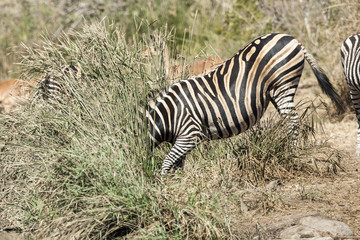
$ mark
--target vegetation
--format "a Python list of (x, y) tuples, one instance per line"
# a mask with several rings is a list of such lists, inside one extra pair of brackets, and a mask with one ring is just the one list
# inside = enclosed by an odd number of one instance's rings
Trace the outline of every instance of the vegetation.
[[(22, 229), (29, 232), (29, 238), (69, 239), (73, 237), (83, 239), (239, 239), (249, 237), (253, 232), (242, 232), (237, 227), (249, 211), (270, 212), (281, 204), (281, 199), (272, 192), (263, 192), (261, 196), (249, 197), (248, 186), (261, 186), (273, 180), (284, 180), (300, 174), (316, 174), (333, 173), (339, 167), (339, 153), (313, 138), (317, 107), (298, 106), (302, 113), (299, 145), (296, 149), (290, 144), (287, 130), (282, 121), (274, 117), (246, 133), (234, 138), (202, 144), (187, 157), (185, 168), (170, 176), (162, 177), (158, 174), (162, 161), (169, 150), (169, 145), (163, 145), (152, 154), (148, 149), (145, 124), (139, 118), (151, 93), (169, 84), (165, 76), (163, 59), (145, 59), (140, 53), (152, 44), (151, 35), (160, 35), (162, 41), (167, 43), (175, 60), (185, 56), (186, 61), (199, 55), (218, 54), (224, 57), (229, 56), (251, 39), (266, 32), (284, 31), (295, 36), (324, 63), (332, 79), (340, 79), (340, 69), (335, 45), (340, 46), (341, 41), (355, 29), (355, 22), (345, 29), (338, 30), (338, 20), (346, 26), (346, 19), (355, 18), (359, 6), (350, 1), (295, 2), (291, 1), (215, 1), (209, 6), (208, 1), (196, 0), (182, 1), (175, 5), (168, 1), (138, 1), (133, 4), (123, 1), (61, 1), (59, 5), (54, 1), (29, 0), (0, 3), (12, 10), (21, 9), (17, 18), (9, 19), (10, 11), (0, 12), (4, 22), (0, 53), (1, 60), (0, 77), (20, 76), (24, 79), (39, 76), (49, 68), (63, 76), (62, 65), (74, 64), (83, 73), (80, 79), (64, 76), (66, 104), (48, 104), (39, 100), (10, 115), (0, 115), (0, 182), (1, 194), (0, 215), (2, 219), (16, 219)], [(332, 168), (321, 169), (322, 161)], [(9, 48), (15, 48), (14, 53), (8, 58)], [(304, 193), (303, 198), (317, 198)], [(144, 5), (148, 6), (149, 11), (145, 11)], [(219, 17), (221, 11), (225, 17)]]

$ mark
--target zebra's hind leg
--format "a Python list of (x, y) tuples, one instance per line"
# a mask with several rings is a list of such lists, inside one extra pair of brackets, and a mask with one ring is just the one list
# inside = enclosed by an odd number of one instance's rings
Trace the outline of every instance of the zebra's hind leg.
[(298, 133), (299, 125), (299, 118), (297, 112), (295, 111), (294, 98), (296, 88), (290, 88), (285, 91), (281, 92), (281, 94), (275, 95), (271, 98), (272, 102), (277, 110), (279, 112), (280, 116), (284, 118), (288, 126), (290, 134), (291, 134), (291, 139), (290, 139), (293, 145), (296, 146), (297, 144), (299, 132)]
[(350, 95), (355, 109), (356, 115), (358, 122), (357, 143), (356, 152), (356, 156), (360, 156), (360, 90), (351, 86), (349, 86), (350, 88)]
[(178, 137), (170, 152), (166, 157), (162, 165), (162, 169), (161, 174), (164, 175), (168, 173), (172, 168), (175, 172), (175, 170), (183, 167), (186, 154), (195, 148), (200, 142), (200, 136), (194, 136), (190, 137), (188, 136), (184, 136), (182, 137)]

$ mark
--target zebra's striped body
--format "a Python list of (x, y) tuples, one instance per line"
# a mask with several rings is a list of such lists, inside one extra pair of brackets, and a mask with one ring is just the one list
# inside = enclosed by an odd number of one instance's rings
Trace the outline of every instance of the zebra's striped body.
[(349, 37), (344, 41), (341, 47), (341, 60), (346, 80), (350, 90), (350, 95), (356, 112), (356, 116), (358, 121), (358, 129), (357, 142), (356, 155), (360, 157), (360, 35), (356, 34)]
[(214, 70), (203, 76), (180, 81), (171, 86), (165, 94), (156, 100), (155, 104), (148, 109), (147, 116), (150, 131), (149, 135), (153, 148), (165, 141), (172, 143), (173, 147), (165, 159), (162, 166), (162, 174), (166, 173), (173, 167), (182, 166), (186, 154), (194, 148), (200, 141), (230, 137), (245, 131), (258, 122), (265, 111), (270, 101), (274, 104), (280, 114), (288, 120), (290, 130), (294, 131), (294, 139), (297, 135), (298, 116), (294, 109), (294, 97), (304, 66), (304, 58), (309, 62), (324, 92), (341, 108), (339, 97), (335, 92), (327, 78), (313, 58), (298, 42), (294, 37), (283, 34), (269, 34), (260, 37), (249, 43), (232, 57)]

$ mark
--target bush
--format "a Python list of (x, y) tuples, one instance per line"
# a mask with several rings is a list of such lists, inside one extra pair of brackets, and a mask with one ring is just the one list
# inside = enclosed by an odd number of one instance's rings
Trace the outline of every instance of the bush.
[(215, 221), (212, 212), (203, 212), (194, 206), (173, 197), (165, 184), (155, 180), (157, 161), (152, 161), (147, 149), (145, 129), (138, 121), (138, 112), (144, 109), (149, 82), (144, 71), (140, 51), (126, 43), (120, 31), (113, 25), (103, 22), (96, 24), (85, 25), (83, 31), (76, 33), (72, 36), (64, 35), (56, 44), (46, 38), (39, 49), (26, 48), (21, 65), (25, 72), (33, 76), (49, 68), (61, 75), (61, 66), (71, 63), (79, 67), (83, 73), (80, 79), (65, 76), (60, 79), (68, 94), (62, 97), (67, 99), (65, 105), (44, 102), (40, 100), (29, 106), (20, 113), (1, 117), (1, 142), (6, 143), (2, 147), (1, 166), (5, 167), (2, 173), (5, 178), (4, 186), (14, 186), (18, 191), (14, 197), (17, 203), (16, 212), (21, 212), (21, 222), (31, 229), (39, 229), (35, 238), (46, 237), (68, 239), (72, 236), (93, 239), (111, 239), (129, 234), (133, 236), (159, 236), (183, 239), (186, 236), (192, 238), (206, 236), (210, 238), (226, 235), (228, 230), (220, 227), (225, 223)]

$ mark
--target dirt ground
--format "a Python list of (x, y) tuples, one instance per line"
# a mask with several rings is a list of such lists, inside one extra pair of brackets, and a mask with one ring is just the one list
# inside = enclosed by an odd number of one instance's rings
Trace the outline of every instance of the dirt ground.
[(355, 236), (360, 236), (360, 160), (355, 154), (357, 124), (352, 115), (344, 117), (343, 121), (335, 123), (327, 122), (324, 123), (324, 132), (321, 137), (326, 138), (332, 146), (340, 151), (343, 157), (341, 161), (341, 165), (345, 171), (339, 171), (336, 175), (324, 177), (300, 177), (287, 182), (283, 182), (275, 192), (282, 200), (281, 208), (278, 208), (273, 212), (264, 216), (253, 216), (252, 220), (260, 225), (266, 231), (270, 231), (275, 233), (281, 229), (284, 225), (283, 221), (292, 216), (320, 215), (346, 223), (351, 229)]

